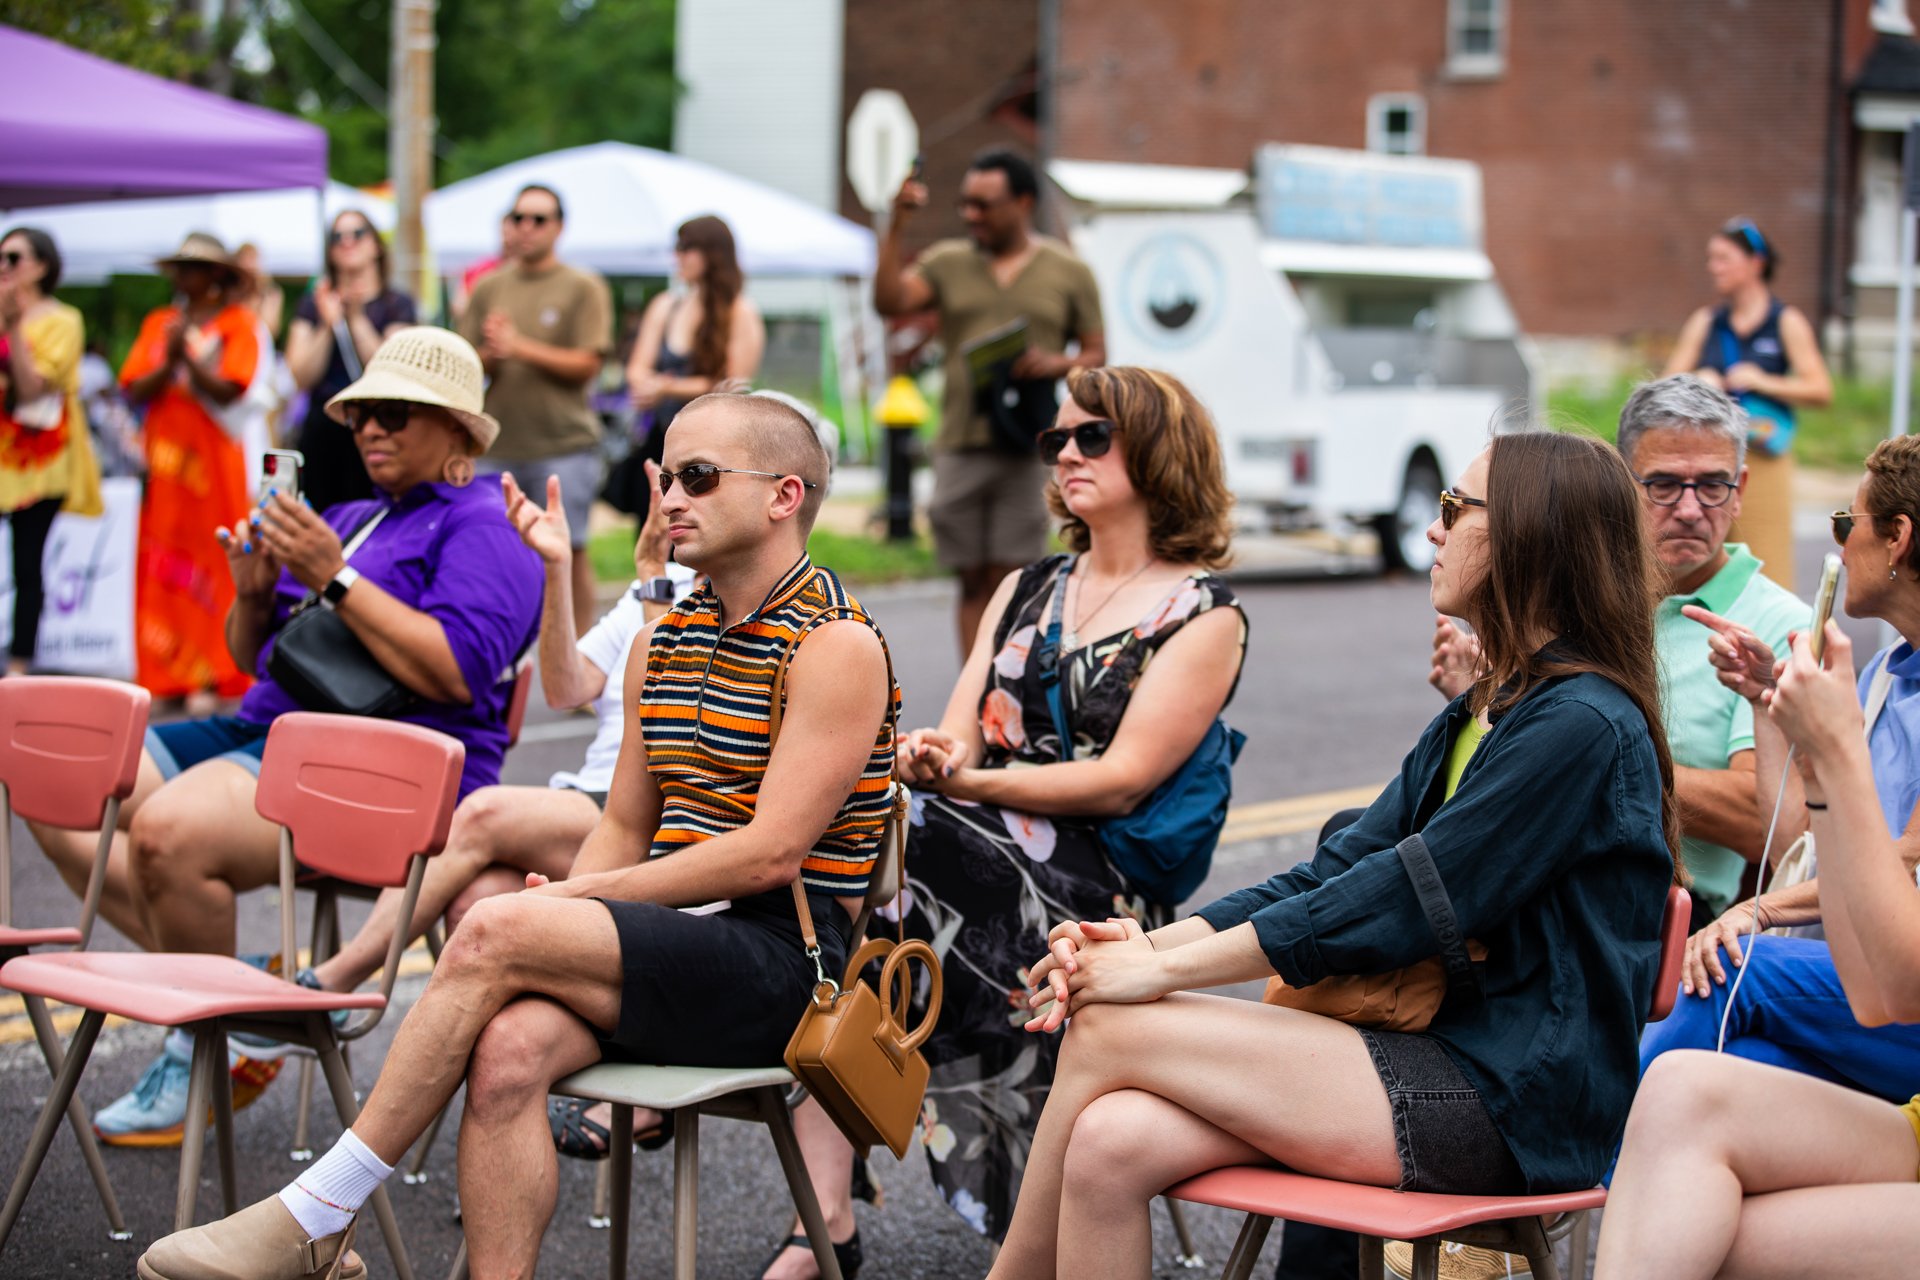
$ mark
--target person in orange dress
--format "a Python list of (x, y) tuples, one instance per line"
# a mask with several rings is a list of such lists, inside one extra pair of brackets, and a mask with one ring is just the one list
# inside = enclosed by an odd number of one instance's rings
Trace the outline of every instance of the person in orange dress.
[(208, 693), (237, 698), (251, 683), (227, 651), (222, 627), (235, 595), (224, 552), (214, 538), (215, 527), (239, 519), (249, 503), (242, 442), (223, 425), (219, 415), (242, 398), (262, 358), (254, 316), (237, 301), (240, 274), (218, 239), (197, 232), (188, 236), (179, 251), (158, 263), (176, 285), (175, 303), (149, 313), (119, 375), (130, 400), (146, 406), (145, 434), (149, 473), (140, 529), (136, 615), (137, 680), (157, 697), (203, 700)]

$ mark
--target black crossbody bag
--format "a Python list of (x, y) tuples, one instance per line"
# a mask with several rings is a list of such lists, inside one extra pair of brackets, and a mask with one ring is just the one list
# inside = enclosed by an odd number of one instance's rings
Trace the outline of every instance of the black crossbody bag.
[[(312, 592), (296, 606), (291, 616), (278, 633), (268, 665), (268, 675), (305, 710), (389, 719), (413, 707), (419, 697), (384, 669), (338, 613), (319, 606), (319, 592)], [(342, 552), (347, 563), (386, 514), (384, 508), (359, 528)]]

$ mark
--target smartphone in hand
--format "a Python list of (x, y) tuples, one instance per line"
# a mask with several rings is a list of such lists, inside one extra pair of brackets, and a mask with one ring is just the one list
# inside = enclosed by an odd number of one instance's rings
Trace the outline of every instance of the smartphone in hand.
[(295, 450), (270, 449), (263, 451), (257, 493), (263, 498), (270, 491), (277, 491), (295, 501), (300, 500), (304, 454)]
[(1832, 614), (1841, 567), (1841, 558), (1836, 554), (1829, 553), (1824, 557), (1822, 573), (1815, 599), (1812, 629), (1809, 635), (1809, 650), (1816, 663), (1823, 664), (1825, 641), (1825, 627)]

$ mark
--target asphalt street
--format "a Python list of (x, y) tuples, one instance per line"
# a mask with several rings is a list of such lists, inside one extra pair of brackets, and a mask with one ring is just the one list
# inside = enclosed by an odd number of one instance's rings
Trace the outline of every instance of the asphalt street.
[[(1314, 831), (1333, 809), (1365, 803), (1441, 704), (1424, 680), (1432, 621), (1424, 578), (1236, 579), (1251, 625), (1245, 672), (1227, 717), (1251, 738), (1236, 771), (1236, 809), (1199, 902), (1284, 868), (1307, 855)], [(109, 1150), (106, 1158), (135, 1240), (113, 1244), (75, 1146), (63, 1129), (0, 1262), (0, 1280), (131, 1275), (139, 1248), (170, 1228), (178, 1150)], [(701, 1276), (751, 1278), (787, 1229), (791, 1210), (768, 1137), (759, 1127), (710, 1121), (702, 1130)], [(898, 1163), (882, 1150), (873, 1161), (885, 1207), (859, 1209), (868, 1275), (900, 1277), (978, 1276), (986, 1271), (990, 1251), (934, 1194), (917, 1151)], [(958, 669), (950, 588), (930, 584), (865, 593), (891, 647), (905, 694), (905, 725), (936, 722)], [(452, 1116), (420, 1185), (390, 1184), (417, 1276), (443, 1276), (458, 1244)], [(0, 997), (0, 1172), (10, 1179), (44, 1096), (48, 1078), (14, 996)], [(298, 1170), (287, 1158), (297, 1097), (292, 1068), (236, 1120), (241, 1203), (272, 1193)], [(586, 1224), (594, 1177), (592, 1165), (562, 1160), (559, 1206), (542, 1255), (541, 1275), (571, 1279), (605, 1274), (608, 1238)], [(576, 767), (593, 727), (589, 716), (548, 711), (536, 696), (521, 743), (508, 757), (505, 782), (542, 786), (554, 770)], [(636, 1157), (630, 1275), (670, 1274), (671, 1157), (662, 1151)], [(97, 1109), (130, 1087), (161, 1042), (151, 1027), (108, 1024), (81, 1086), (84, 1101)], [(46, 925), (70, 920), (75, 907), (23, 828), (16, 825), (15, 921)], [(424, 953), (405, 960), (395, 1006), (383, 1026), (353, 1051), (353, 1073), (361, 1090), (370, 1086), (395, 1024), (426, 985)], [(1214, 1274), (1238, 1227), (1237, 1214), (1189, 1208), (1189, 1221)], [(251, 896), (241, 912), (242, 949), (274, 950), (278, 902), (268, 890)], [(1823, 547), (1823, 527), (1802, 515), (1800, 582), (1812, 583)], [(1164, 1212), (1156, 1207), (1159, 1274), (1181, 1276)], [(360, 1237), (373, 1276), (396, 1274), (370, 1221)], [(200, 1190), (200, 1221), (220, 1211), (211, 1150)], [(321, 1147), (339, 1132), (330, 1108), (316, 1102), (313, 1137)], [(1876, 628), (1850, 625), (1863, 655), (1878, 644)], [(103, 924), (95, 946), (127, 950), (125, 940)], [(1271, 1274), (1277, 1231), (1256, 1274)]]

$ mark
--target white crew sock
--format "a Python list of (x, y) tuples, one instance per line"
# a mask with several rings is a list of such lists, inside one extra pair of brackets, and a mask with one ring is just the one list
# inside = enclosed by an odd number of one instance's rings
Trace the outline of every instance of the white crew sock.
[(349, 1128), (340, 1141), (279, 1194), (280, 1199), (311, 1239), (317, 1240), (344, 1230), (363, 1205), (393, 1172), (393, 1168), (380, 1160)]

